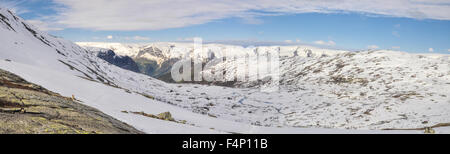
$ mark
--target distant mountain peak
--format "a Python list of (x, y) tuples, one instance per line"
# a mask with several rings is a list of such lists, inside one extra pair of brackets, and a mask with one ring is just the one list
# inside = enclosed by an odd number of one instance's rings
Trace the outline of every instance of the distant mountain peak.
[(112, 64), (122, 68), (128, 70), (135, 72), (140, 72), (139, 69), (138, 65), (133, 61), (133, 59), (127, 56), (123, 56), (117, 55), (112, 50), (109, 50), (105, 51), (101, 51), (97, 53), (97, 57), (98, 57)]

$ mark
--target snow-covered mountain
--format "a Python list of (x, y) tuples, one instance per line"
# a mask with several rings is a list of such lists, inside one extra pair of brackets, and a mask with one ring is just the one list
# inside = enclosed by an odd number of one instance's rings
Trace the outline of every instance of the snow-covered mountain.
[[(65, 96), (74, 96), (84, 104), (94, 107), (109, 115), (147, 133), (420, 133), (424, 131), (380, 131), (384, 128), (421, 128), (450, 122), (450, 94), (441, 88), (448, 89), (449, 74), (448, 55), (414, 55), (406, 53), (386, 51), (356, 53), (343, 51), (331, 51), (311, 48), (307, 50), (297, 47), (262, 47), (258, 50), (270, 50), (274, 48), (281, 51), (282, 57), (282, 86), (279, 92), (266, 93), (252, 87), (260, 86), (256, 84), (247, 85), (240, 83), (243, 89), (191, 84), (168, 84), (148, 76), (119, 68), (97, 57), (97, 53), (91, 52), (71, 42), (40, 31), (6, 9), (0, 8), (0, 68), (16, 74), (29, 81)], [(192, 48), (188, 44), (155, 43), (161, 46), (129, 46), (115, 47), (114, 52), (132, 57), (141, 56), (161, 62), (178, 57)], [(151, 114), (156, 115), (167, 111), (171, 113), (174, 121), (166, 121), (145, 116)], [(212, 44), (206, 48), (220, 48), (227, 47), (241, 49), (242, 47)], [(436, 127), (437, 133), (450, 133), (449, 127)], [(404, 88), (405, 93), (391, 94)], [(417, 80), (410, 79), (413, 74)], [(99, 48), (113, 49), (101, 46)]]
[(97, 57), (98, 57), (112, 64), (122, 68), (128, 70), (135, 72), (140, 72), (139, 69), (138, 65), (135, 63), (133, 59), (127, 56), (124, 56), (116, 55), (114, 51), (110, 50), (106, 50), (108, 51), (101, 51), (97, 53)]
[[(113, 50), (116, 54), (125, 56), (129, 56), (133, 58), (144, 58), (156, 61), (160, 64), (166, 60), (170, 59), (179, 58), (194, 50), (194, 43), (165, 42), (148, 43), (140, 44), (115, 43), (97, 42), (77, 42), (75, 43), (92, 52), (108, 50)], [(276, 50), (278, 47), (280, 50), (280, 56), (294, 56), (294, 54), (305, 57), (310, 56), (333, 55), (347, 51), (339, 50), (325, 49), (309, 46), (261, 46), (254, 49), (257, 50)], [(241, 46), (218, 44), (202, 44), (203, 49), (209, 56), (210, 54), (217, 55), (221, 55), (224, 50), (228, 51), (241, 52), (245, 48)], [(314, 53), (310, 52), (314, 50)]]

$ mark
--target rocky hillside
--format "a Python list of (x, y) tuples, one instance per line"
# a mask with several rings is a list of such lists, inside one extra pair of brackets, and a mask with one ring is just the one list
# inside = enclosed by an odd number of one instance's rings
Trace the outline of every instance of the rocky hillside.
[(30, 83), (15, 75), (6, 71), (0, 70), (0, 134), (135, 134), (141, 132), (128, 125), (113, 118), (93, 108), (81, 104), (74, 98), (68, 98), (47, 90), (40, 86)]
[(140, 72), (138, 65), (133, 61), (133, 59), (127, 56), (120, 56), (115, 54), (114, 51), (110, 50), (108, 50), (106, 51), (97, 53), (97, 57), (98, 57), (108, 62), (121, 68), (135, 72)]

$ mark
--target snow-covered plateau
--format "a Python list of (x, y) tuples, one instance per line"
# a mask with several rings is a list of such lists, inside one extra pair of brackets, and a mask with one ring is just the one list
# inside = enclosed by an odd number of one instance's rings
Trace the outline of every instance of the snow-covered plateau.
[[(261, 92), (259, 87), (263, 86), (265, 82), (235, 82), (233, 86), (227, 87), (192, 84), (169, 84), (148, 76), (119, 68), (99, 58), (90, 50), (112, 50), (118, 54), (132, 57), (141, 56), (161, 62), (176, 57), (193, 48), (191, 44), (181, 43), (124, 44), (116, 43), (74, 43), (41, 31), (6, 9), (0, 8), (0, 68), (18, 75), (30, 82), (43, 86), (47, 89), (68, 97), (73, 96), (82, 103), (95, 108), (146, 133), (324, 133), (424, 133), (424, 127), (441, 126), (432, 128), (438, 133), (450, 133), (450, 72), (450, 55), (438, 54), (416, 54), (394, 51), (365, 51), (357, 52), (323, 49), (305, 46), (282, 46), (258, 47), (257, 51), (278, 50), (280, 54), (280, 90), (276, 92)], [(244, 47), (216, 44), (206, 44), (203, 48), (214, 53), (220, 49), (229, 48), (238, 51)], [(162, 120), (132, 113), (137, 112), (156, 115), (167, 111), (171, 113), (174, 121)], [(226, 65), (230, 60), (211, 67), (222, 67), (229, 71), (236, 71), (235, 65)]]

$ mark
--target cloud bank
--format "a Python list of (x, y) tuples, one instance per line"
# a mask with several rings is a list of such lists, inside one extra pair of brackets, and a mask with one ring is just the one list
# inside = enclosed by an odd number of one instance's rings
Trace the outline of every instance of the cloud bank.
[(318, 40), (320, 41), (316, 41), (313, 43), (317, 45), (330, 46), (334, 46), (337, 44), (335, 42), (330, 40), (330, 41), (327, 42), (322, 40)]
[(372, 15), (376, 15), (422, 19), (450, 20), (450, 0), (357, 0), (278, 0), (153, 0), (149, 1), (139, 0), (90, 0), (89, 2), (77, 0), (54, 0), (55, 3), (65, 6), (65, 8), (58, 9), (59, 14), (55, 17), (56, 24), (61, 24), (68, 28), (80, 28), (98, 30), (120, 30), (124, 31), (141, 30), (157, 30), (183, 27), (206, 23), (226, 18), (241, 18), (247, 21), (252, 21), (256, 24), (262, 22), (257, 18), (262, 16), (307, 13), (342, 13), (351, 12)]
[(18, 13), (16, 14), (21, 14), (31, 12), (27, 9), (19, 6), (21, 5), (25, 2), (27, 1), (23, 0), (16, 0), (12, 1), (8, 0), (0, 0), (0, 7), (5, 8), (7, 8), (13, 12)]

